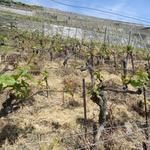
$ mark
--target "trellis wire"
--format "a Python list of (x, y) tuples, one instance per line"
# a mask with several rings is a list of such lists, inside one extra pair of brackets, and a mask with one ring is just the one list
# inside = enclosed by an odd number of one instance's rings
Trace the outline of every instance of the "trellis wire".
[[(126, 134), (124, 136), (120, 136), (116, 138), (112, 138), (105, 140), (96, 142), (96, 143), (91, 144), (87, 146), (85, 146), (81, 148), (75, 149), (78, 150), (84, 150), (84, 149), (89, 147), (90, 145), (90, 147), (95, 146), (101, 143), (107, 142), (118, 139), (122, 138), (129, 137), (135, 134), (136, 133), (132, 133), (132, 135)], [(150, 127), (149, 125), (149, 127), (137, 130), (140, 131), (142, 131), (146, 129), (149, 129)]]

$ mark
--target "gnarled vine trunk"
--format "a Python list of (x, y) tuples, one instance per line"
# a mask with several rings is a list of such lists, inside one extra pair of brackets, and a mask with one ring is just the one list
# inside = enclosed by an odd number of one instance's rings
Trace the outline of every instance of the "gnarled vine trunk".
[(106, 98), (107, 92), (106, 91), (100, 90), (98, 94), (97, 93), (93, 91), (92, 94), (91, 98), (95, 104), (96, 103), (99, 107), (100, 109), (99, 116), (99, 124), (100, 126), (104, 124), (106, 120), (107, 105), (107, 96)]

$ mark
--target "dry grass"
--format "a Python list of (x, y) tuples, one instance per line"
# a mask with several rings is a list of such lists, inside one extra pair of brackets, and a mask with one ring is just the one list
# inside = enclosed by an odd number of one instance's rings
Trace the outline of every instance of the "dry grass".
[[(60, 144), (60, 142), (53, 141), (56, 137), (59, 139), (61, 138), (60, 135), (64, 135), (69, 133), (73, 131), (80, 131), (82, 125), (77, 121), (79, 118), (83, 118), (83, 105), (82, 92), (80, 91), (75, 94), (75, 101), (79, 104), (75, 108), (73, 104), (69, 107), (71, 100), (72, 100), (70, 95), (66, 93), (64, 95), (64, 105), (63, 102), (63, 94), (55, 92), (50, 94), (49, 98), (47, 98), (43, 95), (36, 95), (34, 104), (32, 105), (25, 106), (17, 111), (13, 113), (8, 115), (7, 119), (14, 123), (18, 128), (24, 129), (28, 127), (33, 127), (33, 131), (25, 136), (23, 133), (19, 136), (15, 142), (16, 144), (30, 142), (31, 137), (37, 134), (47, 135), (49, 132), (50, 136), (44, 136), (42, 140), (50, 140), (50, 142), (46, 144), (40, 144), (40, 150), (46, 150), (50, 149), (57, 150), (65, 150), (65, 147)], [(114, 122), (115, 121), (122, 123), (135, 120), (145, 120), (140, 116), (135, 112), (133, 111), (131, 106), (138, 99), (142, 99), (142, 96), (134, 96), (116, 95), (112, 93), (109, 93), (108, 110), (110, 112), (110, 107), (113, 103), (112, 111), (111, 111)], [(48, 82), (51, 90), (63, 90), (64, 85), (63, 84), (64, 79), (69, 77), (75, 78), (79, 85), (82, 85), (83, 76), (88, 84), (90, 82), (90, 78), (87, 72), (82, 73), (78, 70), (71, 71), (66, 69), (65, 74), (62, 66), (62, 62), (47, 62), (43, 68), (49, 71), (49, 75)], [(135, 143), (129, 139), (123, 138), (124, 139), (114, 140), (113, 143), (113, 150), (124, 150), (126, 149), (131, 150), (135, 149)], [(88, 95), (87, 100), (87, 114), (88, 118), (96, 122), (97, 122), (99, 110), (98, 106), (91, 101)], [(118, 84), (116, 85), (121, 85), (121, 81), (119, 75), (111, 74), (105, 71), (102, 72), (105, 82), (112, 82)], [(116, 137), (120, 135), (123, 135), (124, 131), (120, 130), (115, 130), (111, 136), (112, 137)], [(1, 129), (7, 124), (7, 120), (1, 118), (0, 123)], [(142, 140), (144, 139), (142, 132), (140, 135), (138, 133), (138, 138)], [(138, 130), (138, 127), (134, 128), (130, 125), (134, 133), (134, 131)], [(31, 150), (36, 148), (31, 146)], [(39, 140), (34, 140), (33, 143), (38, 141)], [(63, 77), (61, 73), (64, 73)]]

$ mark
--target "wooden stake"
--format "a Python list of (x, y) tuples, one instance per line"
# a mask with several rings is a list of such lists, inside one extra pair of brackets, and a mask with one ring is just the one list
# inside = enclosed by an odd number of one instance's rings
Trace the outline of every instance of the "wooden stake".
[[(125, 60), (123, 60), (123, 70), (124, 80), (126, 78), (127, 74), (127, 61)], [(127, 85), (124, 85), (126, 89), (128, 88)]]
[(133, 74), (135, 72), (135, 68), (134, 63), (133, 53), (130, 54), (132, 66)]
[[(143, 88), (143, 93), (144, 99), (145, 113), (145, 124), (147, 128), (148, 126), (148, 118), (147, 105), (146, 92), (146, 90), (144, 86)], [(145, 131), (147, 140), (149, 137), (147, 130), (146, 128)]]
[(64, 93), (64, 89), (63, 88), (62, 97), (62, 102), (64, 106), (64, 97), (65, 97)]
[(87, 115), (86, 102), (86, 88), (85, 79), (83, 79), (83, 99), (84, 113), (84, 120), (85, 134), (85, 138), (86, 140), (87, 130), (86, 126), (87, 120)]
[(131, 30), (129, 33), (128, 46), (130, 45), (131, 39)]
[(147, 55), (148, 67), (150, 67), (150, 63), (149, 54)]
[(107, 28), (106, 26), (104, 33), (104, 43), (105, 45), (107, 34)]
[(126, 60), (123, 60), (123, 72), (125, 78), (127, 75), (127, 64)]
[(48, 89), (49, 89), (48, 79), (46, 77), (45, 79), (46, 86), (47, 92), (46, 90), (47, 94), (47, 99), (49, 97), (49, 93)]
[(84, 111), (84, 121), (86, 122), (87, 121), (87, 117), (86, 104), (86, 90), (85, 79), (83, 79), (83, 97)]

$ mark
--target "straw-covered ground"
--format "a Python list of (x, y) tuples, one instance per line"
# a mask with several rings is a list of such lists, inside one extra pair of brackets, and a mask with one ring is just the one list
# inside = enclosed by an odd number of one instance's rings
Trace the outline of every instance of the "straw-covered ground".
[[(48, 82), (50, 91), (48, 97), (46, 96), (46, 92), (42, 92), (34, 96), (34, 98), (29, 100), (21, 107), (17, 110), (9, 114), (8, 116), (0, 118), (0, 147), (3, 148), (9, 149), (13, 148), (17, 150), (24, 149), (37, 149), (46, 150), (50, 149), (57, 150), (69, 150), (84, 147), (88, 149), (93, 148), (88, 146), (93, 142), (92, 130), (93, 124), (97, 124), (98, 121), (99, 107), (90, 100), (90, 94), (88, 91), (90, 80), (89, 74), (87, 71), (83, 72), (76, 68), (84, 63), (76, 61), (75, 63), (73, 59), (66, 68), (64, 68), (61, 61), (49, 62), (45, 62), (42, 68), (46, 69), (49, 73)], [(138, 95), (120, 94), (109, 92), (107, 94), (108, 101), (107, 120), (108, 124), (107, 127), (115, 126), (116, 128), (111, 129), (101, 133), (100, 141), (106, 140), (105, 142), (95, 143), (102, 150), (141, 150), (142, 148), (142, 142), (146, 140), (144, 130), (140, 129), (144, 127), (145, 120), (144, 116), (143, 95)], [(88, 131), (86, 141), (84, 138), (84, 114), (82, 92), (82, 79), (85, 78), (87, 87), (87, 129)], [(120, 74), (110, 73), (107, 71), (101, 71), (106, 84), (114, 86), (121, 86), (122, 84)], [(76, 87), (74, 97), (72, 97), (69, 93), (65, 92), (63, 93), (65, 80), (75, 82)], [(1, 95), (1, 105), (6, 97), (6, 92)], [(149, 116), (150, 118), (150, 102), (148, 105)], [(80, 132), (81, 136), (74, 136)], [(139, 106), (140, 101), (142, 101), (142, 106)], [(94, 144), (93, 149), (97, 149)], [(125, 126), (118, 128), (116, 126)], [(38, 76), (34, 77), (38, 79)], [(150, 133), (150, 130), (146, 131)]]

